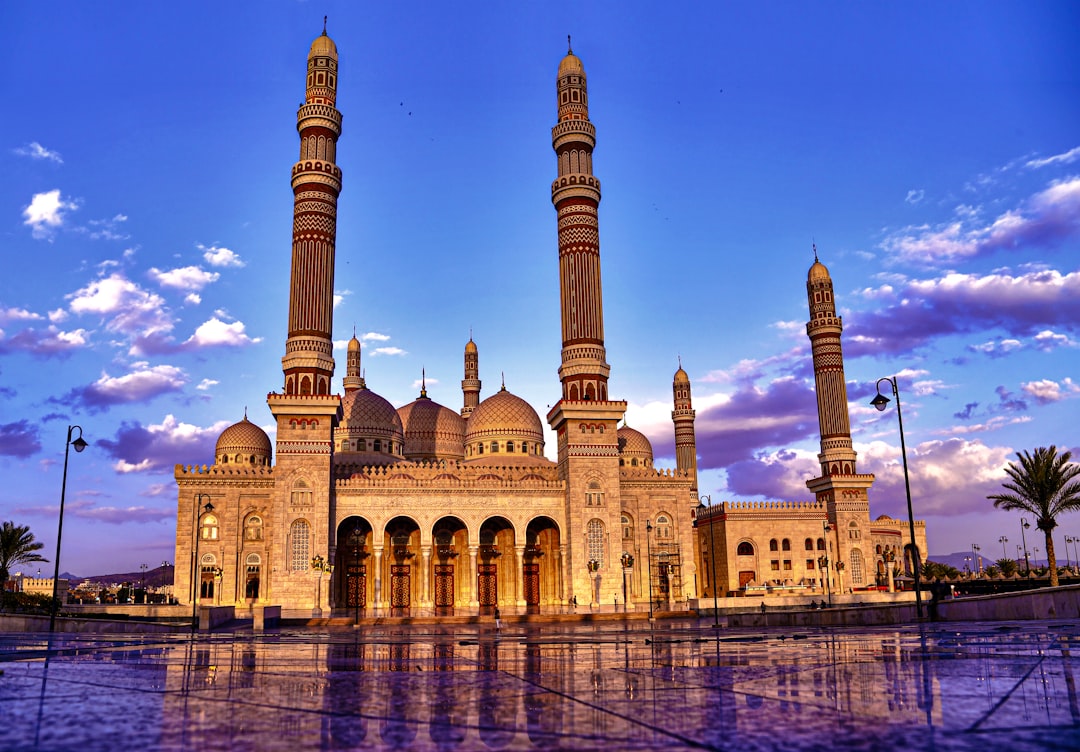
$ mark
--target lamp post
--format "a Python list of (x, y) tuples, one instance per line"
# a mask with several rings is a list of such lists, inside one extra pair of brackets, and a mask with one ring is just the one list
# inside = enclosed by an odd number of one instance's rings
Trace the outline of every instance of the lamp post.
[[(355, 568), (355, 572), (354, 576), (357, 580), (355, 584), (355, 592), (349, 594), (354, 598), (355, 611), (354, 622), (355, 627), (359, 627), (360, 597), (361, 590), (359, 581), (361, 565), (361, 545), (363, 529), (358, 522), (352, 532), (354, 544)], [(349, 582), (348, 573), (346, 573), (346, 588), (350, 588), (352, 584)]]
[(1028, 555), (1028, 550), (1026, 546), (1026, 541), (1025, 530), (1030, 528), (1030, 524), (1023, 518), (1021, 518), (1020, 525), (1022, 536), (1023, 547), (1026, 570), (1026, 575), (1030, 575), (1030, 561)]
[(1003, 559), (1008, 559), (1005, 545), (1008, 542), (1008, 538), (1004, 535), (998, 538), (1003, 547)]
[[(716, 574), (715, 559), (715, 555), (714, 520), (711, 512), (712, 508), (711, 495), (701, 495), (699, 499), (699, 504), (697, 507), (697, 516), (695, 522), (699, 524), (703, 513), (708, 509), (709, 511), (709, 524), (710, 544), (709, 548), (710, 556), (710, 563), (714, 609), (714, 628), (719, 629), (720, 627), (718, 619), (718, 598)], [(704, 503), (700, 503), (700, 499), (708, 500), (708, 508)]]
[[(201, 567), (199, 567), (199, 557), (198, 553), (200, 537), (200, 529), (201, 515), (213, 512), (214, 508), (210, 500), (210, 495), (199, 493), (195, 495), (195, 529), (194, 533), (195, 541), (193, 549), (192, 571), (191, 575), (192, 583), (192, 634), (197, 633), (199, 626), (199, 620), (198, 609), (201, 592)], [(209, 500), (200, 507), (201, 502), (204, 497)]]
[(166, 586), (167, 568), (170, 563), (166, 560), (162, 560), (162, 571), (161, 586), (162, 604), (167, 606), (168, 600), (166, 596), (167, 591)]
[(980, 561), (979, 552), (981, 551), (981, 547), (974, 543), (971, 546), (973, 556), (972, 557), (973, 570), (977, 576), (981, 576), (982, 568), (980, 565)]
[[(832, 607), (831, 578), (831, 571), (829, 568), (830, 562), (826, 553), (818, 558), (819, 571), (823, 572), (825, 587), (829, 602), (829, 606)], [(828, 546), (828, 536), (831, 530), (828, 520), (823, 520), (823, 532), (826, 550)]]
[(144, 605), (148, 605), (148, 601), (146, 591), (146, 572), (148, 565), (144, 563), (140, 565), (141, 573), (141, 586), (143, 593)]
[(647, 519), (646, 523), (647, 541), (647, 569), (649, 600), (649, 622), (652, 623), (654, 618), (653, 609), (653, 599), (651, 573), (651, 534), (653, 527), (650, 520)]
[[(1068, 544), (1071, 543), (1073, 544), (1073, 549), (1074, 555), (1076, 552), (1076, 544), (1078, 541), (1078, 537), (1066, 535), (1065, 538), (1066, 544), (1067, 562), (1067, 566), (1070, 566), (1069, 561), (1069, 555)], [(1080, 567), (1080, 554), (1076, 558), (1077, 562), (1077, 566)]]
[(884, 411), (890, 400), (880, 392), (880, 385), (883, 380), (891, 385), (893, 394), (897, 403), (897, 414), (904, 472), (910, 540), (912, 551), (912, 563), (913, 577), (916, 600), (916, 610), (917, 618), (921, 620), (923, 615), (920, 588), (920, 579), (921, 557), (916, 541), (909, 480), (909, 475), (904, 434), (902, 421), (901, 402), (897, 384), (896, 377), (884, 377), (877, 380), (876, 385), (877, 395), (869, 403), (879, 411)]
[[(50, 614), (49, 633), (53, 632), (55, 628), (55, 620), (60, 607), (58, 596), (58, 582), (60, 570), (60, 559), (63, 519), (66, 491), (66, 479), (68, 466), (69, 450), (73, 445), (77, 453), (84, 451), (89, 444), (84, 440), (82, 427), (77, 425), (70, 425), (67, 430), (67, 436), (65, 448), (65, 456), (62, 480), (62, 487), (59, 511), (57, 540), (52, 591), (52, 599), (50, 607)], [(75, 430), (79, 431), (77, 437), (72, 439)]]

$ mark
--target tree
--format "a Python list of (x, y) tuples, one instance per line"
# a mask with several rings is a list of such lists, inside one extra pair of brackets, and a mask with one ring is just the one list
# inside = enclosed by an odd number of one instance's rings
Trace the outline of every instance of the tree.
[(1058, 525), (1057, 517), (1064, 512), (1080, 510), (1080, 465), (1071, 462), (1071, 452), (1065, 451), (1059, 455), (1055, 446), (1036, 448), (1033, 453), (1022, 451), (1017, 453), (1019, 463), (1012, 462), (1004, 469), (1011, 481), (1003, 483), (1003, 488), (1010, 492), (988, 496), (996, 508), (1029, 513), (1036, 519), (1036, 526), (1044, 532), (1050, 575), (1050, 586), (1055, 587), (1059, 585), (1052, 531)]
[(1000, 570), (1003, 575), (1011, 577), (1018, 572), (1018, 566), (1017, 562), (1009, 558), (1003, 558), (995, 561), (995, 566)]
[(35, 552), (43, 548), (44, 544), (34, 541), (34, 537), (27, 526), (16, 525), (11, 521), (4, 521), (0, 527), (0, 588), (8, 579), (12, 568), (18, 565), (49, 561)]
[(954, 567), (950, 565), (930, 560), (926, 560), (923, 565), (923, 577), (928, 580), (933, 579), (943, 579), (947, 577), (954, 578), (959, 576), (959, 571)]

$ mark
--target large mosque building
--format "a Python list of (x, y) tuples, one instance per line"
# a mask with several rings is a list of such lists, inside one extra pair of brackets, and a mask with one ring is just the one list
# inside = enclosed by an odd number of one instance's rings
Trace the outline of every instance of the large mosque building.
[[(867, 493), (874, 476), (857, 474), (850, 437), (838, 319), (827, 269), (816, 261), (809, 274), (810, 323), (822, 440), (821, 477), (808, 482), (815, 502), (723, 503), (700, 515), (691, 381), (680, 366), (672, 381), (676, 469), (655, 469), (651, 444), (643, 434), (623, 424), (627, 403), (609, 396), (602, 307), (598, 210), (602, 191), (591, 166), (597, 131), (589, 119), (586, 75), (581, 60), (569, 50), (557, 73), (558, 118), (551, 137), (559, 168), (550, 193), (557, 217), (562, 342), (559, 397), (545, 417), (556, 437), (556, 461), (547, 460), (541, 417), (528, 403), (503, 388), (483, 398), (476, 342), (465, 343), (460, 410), (431, 401), (422, 387), (417, 400), (397, 409), (365, 385), (359, 340), (349, 341), (342, 396), (332, 392), (335, 369), (332, 336), (337, 200), (343, 181), (335, 156), (343, 118), (336, 107), (339, 54), (325, 30), (309, 48), (305, 101), (298, 110), (299, 158), (291, 170), (294, 210), (288, 325), (281, 390), (266, 397), (277, 424), (276, 442), (246, 417), (220, 434), (211, 465), (176, 465), (178, 496), (175, 593), (189, 604), (281, 605), (289, 613), (377, 615), (457, 614), (493, 611), (543, 612), (602, 604), (671, 606), (701, 595), (767, 592), (784, 587), (820, 588), (823, 559), (850, 566), (849, 585), (859, 588), (873, 580), (871, 569), (902, 548), (900, 522), (886, 518), (870, 522)], [(833, 565), (831, 586), (844, 588), (843, 570)]]

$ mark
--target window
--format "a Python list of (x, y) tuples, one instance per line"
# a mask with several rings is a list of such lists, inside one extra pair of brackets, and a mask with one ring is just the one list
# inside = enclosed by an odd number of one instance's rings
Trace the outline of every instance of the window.
[(754, 554), (754, 550), (753, 546), (750, 542), (744, 541), (740, 542), (737, 548), (737, 555), (742, 556), (751, 556)]
[(380, 439), (375, 439), (374, 442), (374, 451), (377, 452), (381, 452), (382, 450), (382, 443)]
[(515, 450), (515, 446), (513, 441), (508, 441), (506, 447), (507, 454), (508, 453), (513, 453)]
[(357, 447), (358, 451), (366, 451), (367, 447), (367, 443), (365, 439), (362, 439), (357, 442)]
[(261, 558), (258, 554), (251, 553), (246, 557), (246, 572), (245, 597), (252, 600), (259, 598)]
[(245, 539), (249, 541), (260, 541), (263, 537), (263, 522), (260, 516), (254, 515), (250, 515), (246, 521), (245, 526)]
[(633, 538), (633, 523), (626, 513), (621, 516), (621, 522), (623, 530), (622, 536), (624, 540), (631, 539)]
[(790, 560), (784, 560), (783, 563), (783, 569), (786, 571), (791, 571), (792, 569), (792, 561)]
[(490, 453), (499, 453), (499, 443), (493, 440), (490, 444)]
[(291, 494), (291, 503), (295, 506), (307, 506), (312, 504), (312, 492), (304, 480), (298, 480), (294, 485)]
[(814, 541), (810, 538), (806, 538), (804, 542), (804, 546), (805, 550), (810, 551), (814, 551)]
[(587, 551), (589, 560), (594, 560), (599, 562), (603, 562), (603, 535), (604, 529), (603, 522), (594, 518), (588, 522), (586, 527)]
[(671, 521), (669, 517), (664, 514), (660, 514), (657, 518), (656, 523), (656, 535), (657, 539), (671, 539), (673, 536)]
[(823, 538), (818, 538), (817, 541), (817, 550), (822, 551), (826, 550), (825, 549), (825, 542)]
[(203, 517), (201, 525), (201, 539), (205, 541), (208, 540), (218, 540), (219, 536), (218, 520), (215, 515), (208, 514)]
[(522, 442), (521, 445), (521, 452), (524, 454), (528, 454), (528, 442)]
[(807, 559), (805, 568), (808, 570), (814, 570), (816, 565), (815, 559)]
[(781, 546), (783, 551), (791, 551), (791, 545), (790, 540), (786, 538), (782, 540), (782, 544)]
[(296, 571), (305, 571), (309, 569), (310, 553), (310, 525), (304, 520), (295, 520), (290, 527), (291, 561), (291, 570)]
[(770, 565), (770, 569), (773, 571), (779, 571), (780, 567), (780, 563), (779, 560), (771, 560)]
[(778, 551), (779, 549), (778, 541), (775, 539), (771, 539), (769, 545), (769, 551)]
[(859, 549), (853, 549), (851, 553), (851, 573), (853, 585), (862, 585), (864, 581), (864, 574), (863, 557)]

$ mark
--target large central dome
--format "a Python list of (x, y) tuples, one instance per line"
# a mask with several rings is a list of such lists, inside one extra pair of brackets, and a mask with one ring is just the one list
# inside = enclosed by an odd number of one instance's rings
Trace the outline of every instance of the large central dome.
[(442, 460), (462, 460), (464, 452), (465, 421), (459, 414), (433, 401), (424, 394), (418, 399), (398, 409), (397, 413), (404, 428), (405, 454), (406, 459), (419, 461)]
[(524, 400), (503, 388), (502, 390), (481, 402), (469, 417), (465, 432), (466, 457), (468, 461), (477, 460), (482, 457), (489, 458), (493, 455), (511, 464), (523, 456), (543, 456), (544, 442), (542, 424), (535, 410)]
[(400, 458), (403, 454), (404, 444), (404, 434), (402, 422), (397, 412), (386, 399), (365, 387), (347, 391), (342, 400), (343, 416), (334, 436), (338, 451), (368, 453), (376, 455), (368, 459), (376, 461), (384, 456)]

